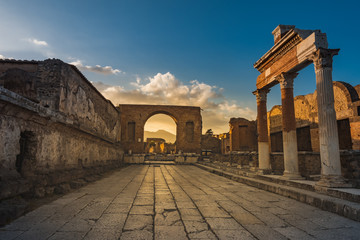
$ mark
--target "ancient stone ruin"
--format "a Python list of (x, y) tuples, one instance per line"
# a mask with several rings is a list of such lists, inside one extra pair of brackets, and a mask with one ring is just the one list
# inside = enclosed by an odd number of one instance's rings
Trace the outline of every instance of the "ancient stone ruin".
[[(256, 96), (258, 107), (258, 115), (256, 123), (242, 118), (231, 118), (229, 122), (229, 132), (217, 136), (221, 141), (222, 155), (212, 156), (212, 161), (217, 161), (230, 165), (234, 164), (240, 168), (258, 166), (252, 169), (262, 174), (278, 174), (290, 179), (315, 179), (320, 178), (318, 185), (330, 187), (350, 186), (344, 182), (344, 177), (355, 186), (359, 186), (360, 181), (360, 148), (359, 144), (360, 118), (360, 85), (353, 86), (345, 82), (333, 82), (331, 78), (332, 62), (332, 56), (339, 51), (327, 49), (326, 35), (318, 30), (302, 30), (286, 25), (279, 25), (273, 32), (275, 44), (263, 57), (254, 64), (255, 68), (259, 70), (260, 74), (257, 80), (257, 90), (253, 92)], [(293, 82), (299, 71), (314, 62), (315, 66), (317, 87), (314, 93), (303, 96), (293, 96)], [(281, 90), (282, 106), (275, 106), (269, 111), (266, 106), (266, 98), (271, 88), (279, 83)], [(258, 141), (256, 145), (253, 140)]]
[[(116, 107), (108, 100), (103, 97), (99, 92), (83, 75), (76, 67), (55, 59), (51, 59), (43, 61), (30, 61), (0, 60), (0, 143), (2, 147), (0, 153), (0, 163), (1, 189), (0, 200), (29, 192), (39, 197), (56, 192), (63, 192), (69, 189), (71, 185), (78, 186), (100, 173), (124, 165), (124, 152), (145, 153), (145, 148), (143, 139), (145, 122), (153, 115), (159, 113), (166, 113), (176, 121), (177, 129), (176, 151), (193, 154), (200, 153), (202, 122), (199, 107), (167, 106), (137, 105), (121, 105)], [(180, 156), (179, 161), (185, 161)]]
[[(339, 50), (327, 49), (326, 35), (317, 30), (301, 30), (289, 25), (279, 25), (273, 32), (275, 44), (254, 66), (260, 71), (255, 92), (258, 110), (257, 120), (253, 121), (235, 116), (229, 120), (229, 132), (215, 135), (210, 128), (203, 134), (200, 107), (159, 105), (138, 105), (122, 104), (116, 107), (101, 95), (76, 67), (55, 59), (32, 61), (0, 60), (0, 227), (0, 239), (270, 239), (322, 239), (331, 237), (335, 239), (357, 239), (360, 232), (360, 195), (358, 189), (344, 189), (343, 187), (360, 187), (360, 85), (352, 86), (345, 82), (332, 82), (332, 58)], [(170, 144), (158, 136), (144, 140), (144, 127), (149, 118), (159, 113), (169, 115), (176, 123), (176, 142)], [(315, 67), (317, 88), (313, 94), (293, 97), (293, 82), (300, 70), (312, 63)], [(280, 83), (282, 105), (267, 109), (266, 100), (271, 88)], [(28, 213), (23, 209), (31, 205)], [(36, 199), (50, 194), (49, 198)], [(334, 213), (348, 218), (339, 218)], [(71, 189), (80, 188), (67, 194)]]
[[(314, 179), (314, 175), (321, 175), (318, 186), (335, 187), (348, 186), (344, 178), (351, 180), (353, 184), (359, 186), (360, 172), (360, 99), (360, 85), (354, 86), (344, 82), (333, 82), (331, 77), (332, 65), (332, 57), (338, 53), (338, 49), (328, 49), (326, 35), (318, 30), (301, 30), (289, 25), (279, 25), (273, 32), (275, 45), (253, 65), (260, 73), (257, 79), (255, 95), (257, 100), (258, 114), (256, 122), (234, 116), (229, 122), (229, 132), (217, 135), (209, 134), (202, 135), (201, 108), (188, 106), (148, 105), (121, 104), (116, 107), (108, 100), (104, 98), (76, 67), (55, 59), (34, 61), (0, 60), (0, 145), (5, 147), (0, 150), (1, 199), (10, 198), (27, 192), (39, 197), (56, 192), (64, 192), (72, 186), (79, 186), (99, 173), (130, 163), (144, 163), (150, 160), (171, 160), (177, 163), (192, 163), (197, 162), (201, 153), (203, 159), (211, 158), (221, 162), (237, 163), (239, 168), (248, 169), (259, 174), (273, 173), (282, 175), (288, 179)], [(144, 125), (149, 118), (159, 113), (168, 115), (173, 119), (177, 126), (176, 144), (171, 146), (165, 151), (166, 143), (160, 139), (150, 139), (148, 143), (144, 140)], [(293, 97), (293, 82), (299, 71), (312, 63), (315, 67), (317, 87), (315, 93), (302, 96)], [(266, 105), (266, 98), (271, 88), (278, 84), (281, 88), (282, 106), (274, 106), (269, 112)], [(152, 147), (151, 153), (160, 153), (164, 156), (147, 155)]]
[(338, 136), (336, 121), (336, 115), (334, 107), (334, 97), (332, 83), (332, 57), (338, 54), (339, 49), (328, 49), (328, 45), (326, 35), (318, 30), (301, 30), (289, 25), (279, 25), (273, 32), (275, 45), (253, 65), (260, 73), (256, 83), (257, 89), (254, 93), (257, 98), (258, 107), (259, 161), (259, 168), (262, 170), (270, 169), (270, 164), (267, 121), (266, 99), (266, 95), (274, 85), (279, 84), (281, 89), (282, 109), (283, 142), (284, 160), (284, 175), (291, 179), (301, 178), (298, 166), (298, 158), (295, 115), (293, 89), (293, 82), (300, 70), (314, 62), (316, 77), (317, 93), (320, 149), (322, 168), (322, 177), (318, 184), (325, 186), (344, 186), (345, 182), (341, 175), (341, 169)]
[(123, 152), (120, 143), (121, 128), (119, 111), (106, 99), (99, 92), (81, 73), (77, 68), (59, 60), (29, 61), (0, 60), (0, 107), (1, 111), (0, 120), (0, 145), (3, 146), (0, 155), (1, 194), (0, 199), (6, 198), (30, 191), (34, 192), (39, 197), (59, 190), (59, 184), (65, 183), (110, 169), (121, 165)]
[(156, 114), (164, 114), (170, 116), (176, 123), (176, 152), (196, 153), (200, 153), (201, 147), (200, 149), (202, 129), (202, 120), (199, 107), (181, 106), (157, 105), (143, 105), (121, 104), (118, 107), (121, 113), (121, 126), (123, 130), (121, 136), (121, 140), (125, 150), (128, 153), (144, 153), (144, 127), (147, 120)]

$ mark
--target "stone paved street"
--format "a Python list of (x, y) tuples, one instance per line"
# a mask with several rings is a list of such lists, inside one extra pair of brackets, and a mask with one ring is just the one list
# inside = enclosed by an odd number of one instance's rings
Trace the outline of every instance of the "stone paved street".
[(310, 239), (359, 239), (360, 233), (360, 223), (339, 216), (293, 200), (241, 184), (220, 176), (215, 175), (190, 165), (132, 165), (60, 198), (49, 204), (44, 205), (0, 229), (0, 239), (155, 239)]

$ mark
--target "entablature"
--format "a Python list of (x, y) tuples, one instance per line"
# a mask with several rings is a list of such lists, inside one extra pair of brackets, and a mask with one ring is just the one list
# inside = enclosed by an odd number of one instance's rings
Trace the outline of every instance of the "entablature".
[[(300, 70), (306, 66), (311, 62), (308, 58), (308, 56), (320, 48), (328, 48), (328, 45), (325, 32), (323, 33), (319, 30), (304, 30), (298, 29), (293, 26), (285, 25), (280, 25), (273, 31), (275, 43), (273, 47), (254, 64), (254, 67), (261, 73), (257, 79), (257, 89), (267, 88), (271, 87), (277, 83), (276, 77), (283, 72), (295, 72)], [(282, 32), (281, 38), (278, 37), (282, 27), (288, 31), (286, 32)]]

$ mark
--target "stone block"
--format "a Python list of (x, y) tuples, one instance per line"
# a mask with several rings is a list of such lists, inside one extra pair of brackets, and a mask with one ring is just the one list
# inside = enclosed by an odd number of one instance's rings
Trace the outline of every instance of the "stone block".
[(69, 184), (67, 183), (64, 183), (60, 184), (61, 185), (55, 187), (54, 192), (58, 194), (63, 194), (69, 192), (71, 189)]
[(127, 219), (125, 223), (124, 230), (126, 231), (141, 230), (145, 230), (152, 231), (153, 227), (153, 217), (150, 215), (132, 215), (130, 214)]
[(35, 187), (34, 193), (34, 197), (39, 198), (41, 198), (45, 196), (46, 195), (46, 191), (44, 187), (37, 187), (36, 189)]
[(179, 163), (183, 163), (185, 161), (185, 157), (181, 155), (180, 156), (176, 156), (175, 158), (175, 162)]
[(155, 226), (155, 239), (164, 240), (172, 239), (175, 240), (180, 240), (187, 239), (186, 234), (184, 227), (185, 226)]

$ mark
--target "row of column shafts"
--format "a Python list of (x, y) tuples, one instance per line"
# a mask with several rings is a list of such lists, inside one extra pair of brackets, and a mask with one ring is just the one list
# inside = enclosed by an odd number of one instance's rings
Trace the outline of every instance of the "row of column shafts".
[[(334, 107), (334, 95), (332, 81), (332, 57), (338, 53), (339, 49), (319, 49), (308, 57), (314, 64), (316, 76), (316, 82), (319, 129), (321, 167), (321, 178), (316, 185), (328, 187), (346, 187), (345, 180), (341, 174), (341, 168), (336, 115)], [(283, 150), (284, 156), (284, 177), (295, 180), (302, 178), (299, 172), (296, 130), (296, 123), (294, 107), (293, 82), (298, 74), (289, 72), (281, 74), (275, 78), (280, 83), (282, 103)], [(270, 163), (270, 156), (268, 135), (266, 97), (270, 89), (269, 88), (259, 89), (253, 92), (257, 100), (257, 111), (259, 162), (259, 172), (264, 173), (268, 172), (271, 168)]]

